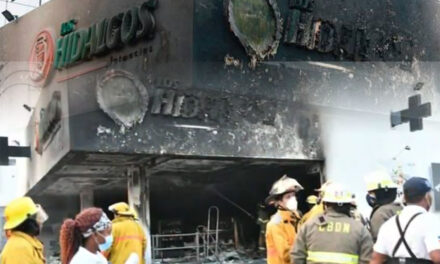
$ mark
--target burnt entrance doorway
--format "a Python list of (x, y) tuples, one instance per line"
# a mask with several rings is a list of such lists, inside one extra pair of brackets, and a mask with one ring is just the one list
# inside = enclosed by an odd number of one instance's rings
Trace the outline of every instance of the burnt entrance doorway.
[(69, 159), (69, 163), (60, 163), (51, 174), (33, 188), (29, 194), (46, 207), (51, 217), (45, 227), (43, 236), (48, 256), (59, 255), (58, 239), (60, 226), (66, 217), (74, 217), (81, 209), (93, 206), (102, 208), (111, 216), (107, 209), (114, 202), (127, 201), (136, 208), (149, 236), (147, 258), (153, 257), (154, 263), (235, 263), (264, 263), (265, 254), (264, 239), (261, 235), (266, 223), (257, 221), (259, 217), (265, 222), (275, 212), (274, 208), (259, 206), (266, 198), (273, 183), (284, 175), (297, 179), (305, 189), (298, 193), (299, 210), (304, 213), (309, 209), (306, 201), (307, 195), (316, 194), (314, 190), (320, 186), (323, 179), (322, 170), (323, 162), (319, 160), (281, 160), (269, 159), (217, 158), (170, 156), (161, 155), (157, 156), (135, 155), (83, 154), (74, 159)]
[(274, 207), (261, 207), (273, 183), (285, 174), (296, 179), (303, 185), (305, 190), (298, 193), (299, 210), (305, 212), (309, 210), (306, 200), (308, 195), (315, 194), (314, 190), (320, 186), (323, 177), (321, 173), (322, 161), (301, 161), (242, 159), (233, 160), (219, 159), (179, 159), (164, 160), (147, 169), (147, 177), (149, 182), (150, 196), (149, 200), (152, 241), (152, 257), (158, 263), (202, 263), (232, 261), (251, 263), (257, 263), (265, 258), (264, 238), (263, 233), (265, 224), (260, 220), (267, 221), (275, 211)]

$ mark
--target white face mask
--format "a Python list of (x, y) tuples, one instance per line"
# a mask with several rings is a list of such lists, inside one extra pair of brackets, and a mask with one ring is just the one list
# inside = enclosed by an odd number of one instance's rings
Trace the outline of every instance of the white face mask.
[(290, 197), (286, 204), (287, 209), (291, 211), (296, 211), (298, 206), (298, 204), (297, 200), (295, 196)]

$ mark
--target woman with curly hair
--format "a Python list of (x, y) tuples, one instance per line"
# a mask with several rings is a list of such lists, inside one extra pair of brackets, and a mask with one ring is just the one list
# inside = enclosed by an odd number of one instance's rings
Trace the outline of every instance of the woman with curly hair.
[(79, 213), (74, 219), (66, 219), (61, 227), (60, 236), (61, 260), (63, 264), (83, 264), (87, 263), (106, 264), (108, 263), (105, 257), (100, 253), (111, 247), (113, 240), (111, 229), (111, 222), (101, 208), (88, 208)]

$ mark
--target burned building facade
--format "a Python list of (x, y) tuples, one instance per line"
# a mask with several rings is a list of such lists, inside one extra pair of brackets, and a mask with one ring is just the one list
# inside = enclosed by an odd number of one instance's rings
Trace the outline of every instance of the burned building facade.
[[(350, 149), (363, 141), (370, 146), (388, 139), (378, 134), (394, 133), (399, 142), (411, 134), (405, 125), (391, 131), (390, 113), (408, 107), (408, 97), (417, 94), (432, 107), (403, 116), (394, 114), (394, 126), (417, 118), (419, 130), (422, 118), (437, 114), (438, 83), (437, 66), (439, 29), (435, 25), (439, 18), (434, 14), (440, 8), (436, 1), (415, 2), (398, 0), (364, 2), (293, 0), (286, 1), (266, 0), (176, 0), (84, 1), (80, 4), (66, 0), (53, 0), (0, 30), (0, 59), (6, 63), (2, 73), (24, 71), (26, 82), (42, 90), (27, 130), (27, 138), (33, 154), (27, 165), (26, 186), (28, 194), (47, 205), (52, 217), (44, 231), (50, 254), (57, 251), (57, 232), (64, 217), (73, 216), (80, 208), (92, 205), (105, 207), (114, 202), (127, 199), (137, 208), (153, 239), (153, 257), (178, 256), (160, 251), (171, 240), (183, 247), (188, 241), (182, 238), (161, 238), (167, 234), (199, 234), (199, 225), (207, 227), (208, 211), (213, 205), (219, 208), (223, 241), (233, 241), (234, 246), (253, 247), (258, 239), (258, 226), (254, 223), (258, 204), (264, 200), (273, 181), (285, 174), (295, 177), (306, 189), (300, 196), (300, 204), (327, 178), (363, 183), (361, 172), (355, 173), (358, 161), (350, 162), (363, 148)], [(387, 163), (389, 153), (396, 152), (394, 144), (376, 157), (371, 149), (365, 152), (367, 164)], [(347, 158), (338, 158), (339, 149), (346, 152)], [(428, 124), (429, 131), (438, 131), (436, 125)], [(8, 80), (19, 82), (19, 76)], [(354, 186), (360, 194), (363, 188)]]

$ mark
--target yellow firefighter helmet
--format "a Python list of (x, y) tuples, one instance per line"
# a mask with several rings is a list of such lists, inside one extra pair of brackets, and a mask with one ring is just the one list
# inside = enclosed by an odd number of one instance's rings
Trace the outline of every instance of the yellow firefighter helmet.
[(128, 205), (128, 204), (124, 202), (120, 202), (112, 205), (108, 207), (109, 211), (110, 211), (117, 215), (126, 216), (131, 216), (135, 218), (138, 218), (138, 216), (135, 210)]
[(7, 205), (4, 212), (5, 220), (4, 230), (9, 230), (13, 229), (17, 227), (25, 221), (32, 216), (36, 215), (38, 211), (38, 207), (31, 198), (27, 197), (21, 197), (14, 200)]
[(313, 205), (317, 204), (318, 200), (318, 197), (315, 195), (309, 195), (306, 200), (308, 204)]

